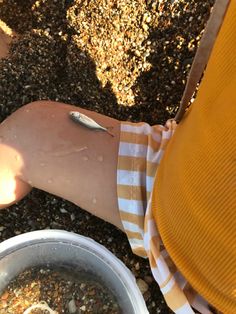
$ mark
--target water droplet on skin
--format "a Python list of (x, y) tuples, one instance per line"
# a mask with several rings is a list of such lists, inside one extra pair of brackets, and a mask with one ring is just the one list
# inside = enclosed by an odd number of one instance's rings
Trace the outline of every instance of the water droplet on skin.
[(48, 179), (48, 183), (50, 184), (54, 181), (52, 179)]
[(79, 148), (80, 147), (74, 149), (75, 152), (78, 152), (88, 149), (87, 147), (81, 147)]
[(28, 113), (31, 111), (28, 109), (26, 109), (25, 112)]
[(83, 160), (86, 161), (90, 160), (89, 159), (88, 156), (83, 156)]
[(52, 114), (51, 117), (54, 118), (55, 118), (55, 114)]
[(41, 167), (44, 167), (45, 165), (44, 161), (43, 163), (42, 161), (40, 164)]
[(97, 159), (99, 162), (103, 162), (104, 159), (102, 155), (100, 156), (98, 156)]
[(96, 204), (97, 203), (97, 199), (95, 198), (93, 198), (92, 201), (93, 204)]
[(16, 140), (17, 136), (18, 135), (13, 135), (13, 139), (14, 137)]
[(30, 185), (32, 185), (34, 183), (30, 180), (29, 180), (26, 182)]

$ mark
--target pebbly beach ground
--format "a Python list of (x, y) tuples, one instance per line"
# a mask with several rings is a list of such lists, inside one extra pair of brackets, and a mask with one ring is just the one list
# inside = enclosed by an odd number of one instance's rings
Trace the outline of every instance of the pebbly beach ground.
[[(174, 116), (178, 108), (189, 71), (214, 0), (203, 1), (185, 0), (93, 0), (0, 0), (0, 20), (18, 35), (12, 43), (8, 57), (0, 60), (0, 122), (18, 108), (32, 101), (46, 99), (75, 105), (102, 113), (121, 120), (144, 121), (150, 124), (164, 123), (169, 118)], [(106, 247), (126, 264), (137, 279), (150, 313), (170, 313), (151, 274), (148, 262), (134, 255), (131, 250), (125, 235), (113, 226), (91, 215), (67, 201), (39, 190), (34, 189), (29, 195), (20, 202), (0, 212), (0, 241), (25, 232), (44, 229), (62, 229), (75, 232), (92, 238)]]

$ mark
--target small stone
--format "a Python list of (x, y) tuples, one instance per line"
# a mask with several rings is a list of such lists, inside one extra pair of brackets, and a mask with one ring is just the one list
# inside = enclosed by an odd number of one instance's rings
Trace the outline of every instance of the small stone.
[(150, 23), (151, 22), (151, 18), (152, 17), (148, 16), (146, 18), (146, 23)]
[(151, 296), (151, 295), (150, 291), (146, 291), (143, 295), (145, 301), (147, 301)]
[(154, 280), (155, 279), (151, 276), (144, 276), (144, 281), (148, 284), (150, 285)]
[(75, 220), (75, 215), (73, 213), (70, 215), (71, 221), (73, 221)]
[(8, 298), (9, 294), (10, 293), (6, 292), (1, 296), (1, 300), (6, 300)]
[(135, 269), (138, 270), (140, 269), (140, 264), (137, 262), (135, 265)]
[(136, 281), (137, 284), (142, 294), (143, 294), (148, 291), (148, 286), (146, 282), (140, 278), (139, 277)]
[(143, 23), (142, 26), (142, 28), (146, 31), (148, 31), (149, 27), (147, 24)]
[(81, 289), (84, 289), (86, 286), (85, 282), (84, 284), (83, 282), (80, 286)]
[(68, 304), (68, 309), (69, 313), (72, 313), (70, 314), (75, 313), (76, 313), (77, 309), (76, 304), (74, 299), (71, 299)]
[(84, 305), (80, 307), (80, 310), (84, 312), (85, 310), (86, 312), (86, 306)]
[(63, 208), (60, 208), (60, 212), (64, 214), (64, 213), (68, 213), (68, 211)]

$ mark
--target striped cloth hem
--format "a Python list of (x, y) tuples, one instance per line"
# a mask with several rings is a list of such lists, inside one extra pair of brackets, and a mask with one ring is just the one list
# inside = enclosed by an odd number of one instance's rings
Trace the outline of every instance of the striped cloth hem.
[(168, 120), (165, 126), (159, 125), (151, 126), (146, 123), (121, 122), (119, 152), (117, 170), (117, 187), (118, 203), (121, 220), (133, 252), (141, 257), (148, 258), (153, 276), (158, 284), (167, 304), (174, 313), (181, 314), (190, 314), (194, 313), (192, 306), (201, 313), (206, 314), (212, 313), (209, 309), (208, 303), (198, 294), (194, 290), (180, 273), (174, 264), (164, 247), (159, 234), (151, 209), (151, 196), (155, 175), (166, 147), (175, 130), (176, 126), (174, 121)]

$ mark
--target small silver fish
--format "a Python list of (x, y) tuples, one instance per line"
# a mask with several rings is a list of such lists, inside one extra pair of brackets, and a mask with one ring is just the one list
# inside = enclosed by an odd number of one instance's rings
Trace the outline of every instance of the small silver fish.
[(97, 130), (99, 130), (107, 132), (109, 135), (114, 136), (108, 129), (102, 126), (92, 119), (85, 115), (77, 111), (70, 111), (69, 114), (70, 117), (73, 121), (90, 129)]

